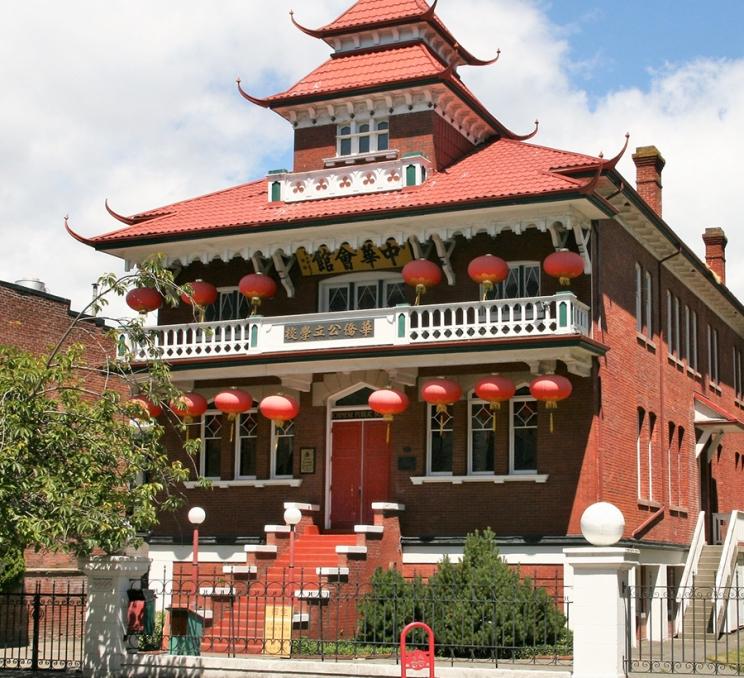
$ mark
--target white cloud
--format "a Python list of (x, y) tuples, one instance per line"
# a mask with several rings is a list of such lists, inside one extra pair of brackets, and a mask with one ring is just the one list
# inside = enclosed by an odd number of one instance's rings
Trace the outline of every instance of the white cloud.
[[(89, 284), (101, 272), (117, 268), (114, 258), (98, 255), (68, 238), (62, 229), (62, 218), (69, 210), (74, 227), (87, 234), (109, 231), (118, 225), (102, 210), (105, 197), (122, 213), (148, 208), (262, 176), (266, 170), (288, 162), (292, 129), (276, 115), (249, 105), (236, 94), (233, 79), (240, 73), (245, 85), (258, 95), (270, 94), (291, 84), (325, 58), (330, 48), (294, 30), (286, 14), (293, 4), (302, 23), (317, 27), (342, 11), (352, 0), (317, 0), (313, 2), (224, 0), (217, 4), (186, 0), (129, 0), (45, 2), (41, 0), (4, 0), (0, 5), (0, 70), (4, 95), (0, 115), (0, 223), (4, 244), (0, 278), (10, 280), (30, 276), (43, 277), (53, 292), (70, 297), (79, 308), (89, 296)], [(665, 219), (700, 253), (700, 234), (706, 226), (723, 226), (729, 232), (730, 287), (744, 293), (744, 270), (732, 264), (744, 253), (744, 241), (736, 235), (744, 143), (744, 60), (672, 64), (652, 74), (647, 90), (609, 91), (590, 107), (588, 95), (571, 83), (572, 70), (591, 69), (591, 62), (578, 65), (569, 58), (572, 32), (552, 25), (538, 3), (489, 0), (441, 0), (439, 13), (462, 43), (478, 55), (489, 57), (500, 46), (504, 54), (497, 65), (481, 69), (462, 69), (462, 75), (498, 118), (515, 131), (528, 131), (535, 116), (541, 119), (540, 143), (586, 152), (614, 154), (630, 130), (632, 145), (657, 144), (669, 162), (664, 174)], [(605, 48), (601, 57), (621, 62), (625, 44)], [(620, 169), (631, 182), (635, 174), (628, 155)]]

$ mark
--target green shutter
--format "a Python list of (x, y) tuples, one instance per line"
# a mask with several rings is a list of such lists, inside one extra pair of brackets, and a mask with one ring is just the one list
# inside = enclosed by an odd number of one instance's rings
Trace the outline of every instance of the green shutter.
[(271, 201), (274, 202), (281, 201), (281, 183), (278, 181), (274, 181), (271, 186)]
[(416, 185), (416, 169), (415, 165), (408, 165), (406, 168), (406, 186), (412, 186)]

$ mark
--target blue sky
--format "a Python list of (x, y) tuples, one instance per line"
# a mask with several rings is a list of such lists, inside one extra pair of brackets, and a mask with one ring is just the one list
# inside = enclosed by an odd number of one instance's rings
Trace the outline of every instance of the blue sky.
[(701, 58), (726, 59), (740, 58), (744, 53), (744, 3), (740, 0), (716, 0), (711, 3), (687, 0), (622, 0), (595, 2), (576, 0), (557, 0), (553, 2), (541, 2), (539, 6), (560, 30), (570, 45), (569, 57), (574, 66), (569, 71), (575, 85), (587, 90), (593, 100), (612, 90), (632, 87), (647, 88), (651, 80), (649, 72)]

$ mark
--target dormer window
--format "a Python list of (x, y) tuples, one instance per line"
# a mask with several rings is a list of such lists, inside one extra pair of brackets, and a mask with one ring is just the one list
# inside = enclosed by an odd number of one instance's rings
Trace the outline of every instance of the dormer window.
[(373, 153), (389, 150), (389, 122), (385, 120), (372, 120), (368, 121), (351, 121), (338, 126), (337, 143), (337, 155), (340, 157)]

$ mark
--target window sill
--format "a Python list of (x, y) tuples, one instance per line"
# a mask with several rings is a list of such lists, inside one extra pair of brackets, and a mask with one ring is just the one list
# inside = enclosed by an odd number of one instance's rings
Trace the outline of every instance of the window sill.
[(639, 508), (656, 509), (662, 508), (662, 504), (656, 501), (648, 499), (638, 499), (637, 502)]
[(546, 483), (549, 477), (548, 475), (536, 474), (515, 474), (511, 475), (480, 475), (458, 476), (426, 476), (410, 477), (412, 485), (435, 484), (447, 484), (458, 485), (466, 483), (484, 483), (501, 484), (513, 482), (532, 482), (540, 484)]
[(741, 397), (737, 397), (735, 400), (735, 406), (739, 408), (740, 409), (744, 409), (744, 401)]
[(678, 358), (672, 354), (668, 354), (667, 358), (669, 363), (673, 365), (682, 370), (686, 369), (685, 368), (683, 361)]
[(392, 149), (377, 151), (369, 153), (362, 153), (343, 156), (338, 156), (331, 158), (325, 158), (323, 161), (326, 168), (338, 167), (338, 166), (359, 164), (366, 162), (373, 162), (381, 160), (394, 160), (398, 158), (399, 154), (398, 150)]
[(687, 367), (687, 371), (688, 375), (689, 376), (694, 379), (699, 380), (702, 376), (697, 370), (693, 368), (688, 365)]
[(684, 507), (674, 506), (670, 506), (669, 509), (670, 513), (682, 517), (686, 517), (688, 514), (688, 509)]
[[(301, 487), (303, 479), (293, 479), (265, 479), (243, 480), (212, 480), (211, 484), (213, 488), (217, 488), (224, 489), (232, 487), (251, 487), (258, 488), (282, 486), (295, 487)], [(183, 484), (186, 489), (196, 489), (200, 487), (199, 481), (188, 481)]]
[(656, 346), (654, 342), (648, 337), (642, 333), (638, 332), (636, 334), (636, 338), (638, 342), (643, 345), (649, 350), (655, 352), (656, 350)]
[(722, 390), (721, 388), (718, 384), (711, 382), (708, 383), (708, 388), (719, 396), (723, 395), (722, 394)]

